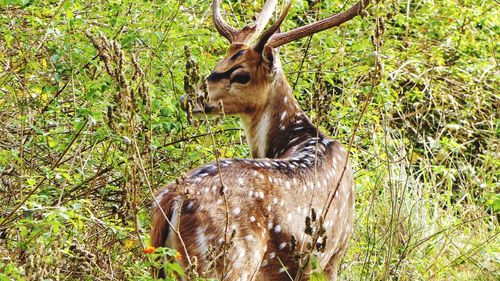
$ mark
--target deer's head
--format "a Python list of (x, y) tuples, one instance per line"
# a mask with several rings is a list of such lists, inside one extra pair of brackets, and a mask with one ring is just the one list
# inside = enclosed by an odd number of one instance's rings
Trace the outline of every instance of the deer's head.
[(200, 93), (198, 99), (198, 105), (194, 107), (193, 113), (203, 113), (216, 114), (222, 111), (226, 114), (250, 115), (266, 105), (273, 86), (280, 77), (286, 84), (286, 79), (283, 77), (276, 48), (285, 44), (344, 23), (360, 13), (363, 7), (368, 4), (369, 0), (362, 0), (348, 10), (344, 12), (290, 31), (282, 33), (278, 32), (281, 24), (284, 20), (294, 0), (289, 1), (277, 21), (264, 31), (264, 29), (271, 17), (278, 0), (267, 0), (255, 22), (246, 26), (242, 29), (238, 30), (230, 26), (222, 19), (219, 8), (219, 0), (213, 0), (213, 20), (216, 28), (230, 43), (227, 54), (217, 65), (214, 70), (206, 79), (207, 93)]

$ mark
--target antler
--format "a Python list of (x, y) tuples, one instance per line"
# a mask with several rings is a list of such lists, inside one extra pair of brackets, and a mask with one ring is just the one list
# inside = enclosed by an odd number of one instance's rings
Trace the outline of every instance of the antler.
[(213, 5), (213, 9), (212, 14), (214, 23), (216, 28), (220, 34), (229, 40), (229, 42), (233, 42), (238, 32), (237, 30), (229, 25), (222, 19), (219, 8), (219, 4), (220, 0), (214, 0)]
[(243, 42), (247, 43), (253, 41), (262, 31), (269, 21), (271, 17), (275, 7), (277, 3), (277, 0), (266, 0), (266, 1), (258, 17), (255, 22), (244, 27), (243, 29), (239, 30), (228, 25), (222, 18), (220, 12), (219, 6), (220, 0), (214, 0), (213, 5), (213, 19), (215, 26), (219, 33), (231, 42)]
[(268, 41), (275, 33), (279, 28), (282, 22), (283, 22), (287, 15), (294, 0), (290, 0), (287, 5), (281, 14), (278, 20), (268, 29), (263, 33), (259, 39), (258, 43), (254, 46), (254, 50), (258, 52), (261, 52)]
[(360, 14), (361, 11), (369, 4), (370, 0), (361, 0), (346, 11), (329, 17), (319, 21), (306, 25), (284, 33), (273, 34), (270, 38), (268, 44), (275, 48), (281, 46), (285, 44), (299, 39), (325, 30), (334, 27), (338, 26)]

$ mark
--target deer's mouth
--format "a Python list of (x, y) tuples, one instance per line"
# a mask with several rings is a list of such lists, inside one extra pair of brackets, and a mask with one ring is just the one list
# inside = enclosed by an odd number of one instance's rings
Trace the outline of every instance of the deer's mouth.
[(204, 97), (200, 95), (194, 98), (187, 95), (182, 95), (180, 99), (181, 107), (185, 112), (190, 113), (196, 114), (207, 113), (211, 113), (214, 109), (214, 107), (205, 102), (205, 98)]

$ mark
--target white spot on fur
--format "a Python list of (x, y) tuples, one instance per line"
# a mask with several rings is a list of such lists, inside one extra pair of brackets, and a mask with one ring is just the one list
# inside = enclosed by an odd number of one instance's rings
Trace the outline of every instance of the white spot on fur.
[(196, 232), (197, 235), (196, 238), (199, 248), (199, 249), (201, 253), (205, 253), (208, 249), (208, 240), (206, 237), (205, 232), (202, 228), (198, 228)]
[(328, 229), (329, 228), (333, 226), (333, 221), (332, 220), (328, 220), (325, 225)]
[(279, 234), (281, 231), (281, 227), (278, 223), (274, 228), (275, 229), (273, 229), (276, 234)]
[(233, 210), (233, 215), (238, 216), (240, 214), (241, 210), (242, 209), (238, 207), (234, 209)]
[(315, 189), (314, 188), (314, 186), (312, 182), (309, 182), (308, 185), (311, 190)]
[(245, 182), (243, 178), (238, 178), (238, 180), (237, 180), (239, 185), (242, 185), (240, 186), (244, 185)]
[(286, 242), (282, 242), (279, 246), (278, 248), (281, 250), (282, 250), (286, 247), (287, 243)]
[(304, 126), (298, 126), (292, 129), (295, 131), (298, 131), (304, 128), (302, 127)]
[(289, 181), (285, 181), (284, 184), (286, 189), (290, 189), (291, 187), (291, 185)]
[(258, 191), (258, 197), (261, 197), (259, 198), (264, 199), (264, 192), (260, 191), (259, 193)]
[(287, 112), (285, 111), (283, 111), (280, 117), (280, 121), (283, 121), (285, 118), (287, 114)]
[(253, 216), (252, 216), (249, 218), (251, 222), (255, 222), (256, 220), (257, 219)]

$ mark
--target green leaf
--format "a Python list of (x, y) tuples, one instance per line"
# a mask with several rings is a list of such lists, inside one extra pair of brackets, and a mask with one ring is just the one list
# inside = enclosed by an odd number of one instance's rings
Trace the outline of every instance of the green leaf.
[(34, 186), (36, 183), (37, 182), (36, 179), (32, 178), (28, 178), (26, 181), (29, 186)]
[(183, 275), (185, 274), (183, 269), (179, 264), (175, 263), (168, 263), (166, 266), (168, 271), (172, 271), (181, 276), (185, 276)]
[(328, 281), (329, 279), (326, 275), (325, 273), (315, 272), (313, 272), (310, 277), (310, 281)]

